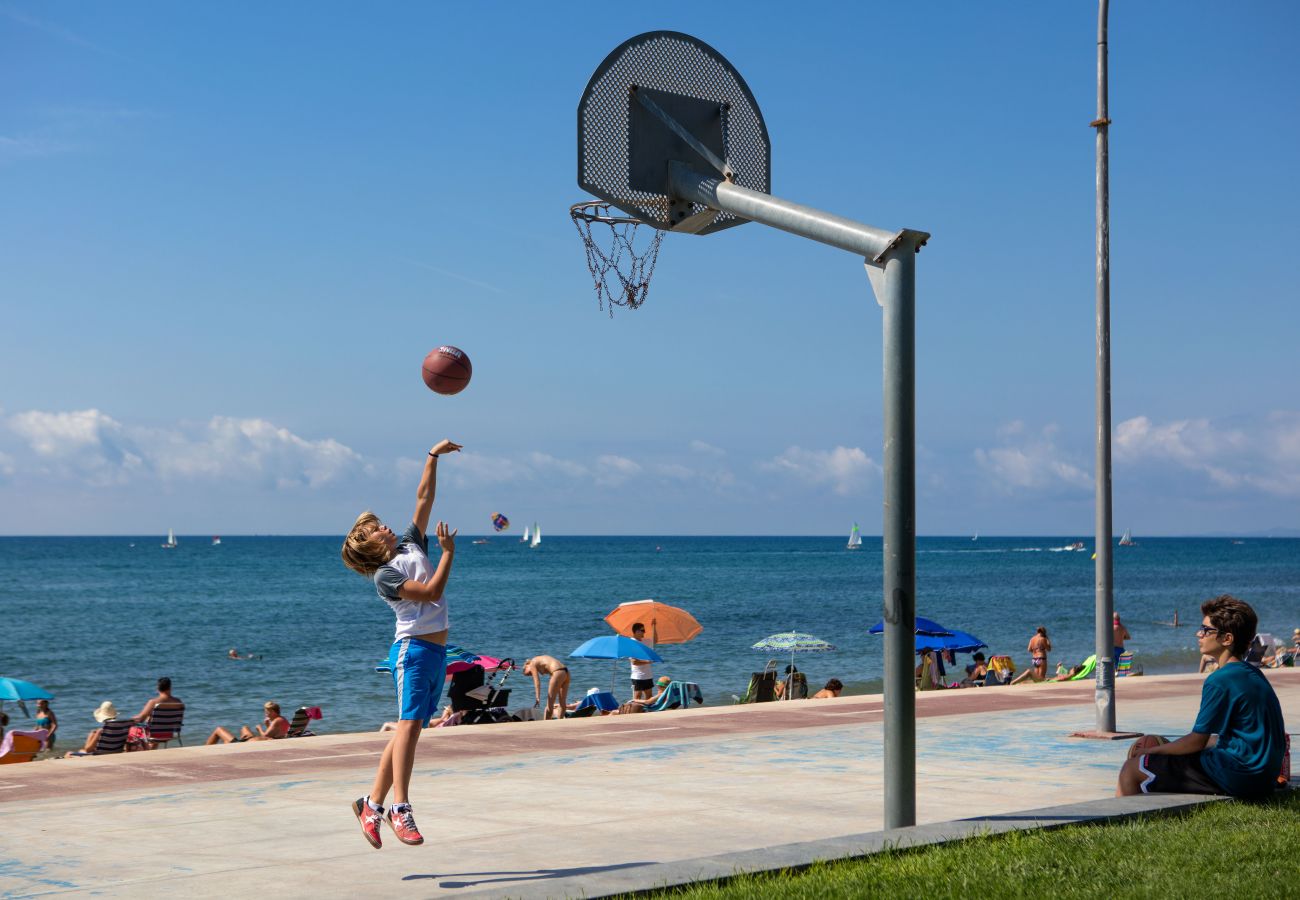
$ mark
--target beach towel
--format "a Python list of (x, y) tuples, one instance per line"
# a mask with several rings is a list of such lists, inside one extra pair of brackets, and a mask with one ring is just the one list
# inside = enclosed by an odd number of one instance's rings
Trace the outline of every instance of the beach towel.
[(1076, 674), (1069, 679), (1072, 681), (1083, 680), (1092, 676), (1094, 672), (1096, 663), (1096, 656), (1093, 654), (1083, 661), (1083, 668)]

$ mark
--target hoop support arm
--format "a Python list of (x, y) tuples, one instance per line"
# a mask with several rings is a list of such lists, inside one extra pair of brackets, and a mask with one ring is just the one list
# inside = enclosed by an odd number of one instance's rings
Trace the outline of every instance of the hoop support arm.
[(872, 264), (881, 265), (888, 253), (901, 243), (909, 243), (917, 250), (931, 237), (928, 233), (907, 229), (891, 232), (745, 188), (712, 176), (704, 175), (679, 162), (670, 162), (669, 179), (673, 195), (713, 209), (728, 213), (861, 255)]

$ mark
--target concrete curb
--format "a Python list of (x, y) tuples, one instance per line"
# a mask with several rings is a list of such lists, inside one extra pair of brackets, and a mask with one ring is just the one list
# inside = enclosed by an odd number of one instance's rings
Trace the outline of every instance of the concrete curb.
[(1165, 794), (1113, 798), (1005, 814), (921, 825), (908, 828), (878, 831), (666, 863), (636, 862), (597, 867), (563, 877), (541, 879), (534, 885), (512, 886), (507, 890), (471, 891), (457, 896), (479, 898), (495, 897), (528, 900), (577, 897), (592, 898), (640, 894), (740, 875), (803, 869), (815, 863), (865, 857), (888, 849), (919, 848), (985, 835), (1035, 829), (1052, 829), (1081, 824), (1120, 821), (1140, 816), (1176, 814), (1229, 798), (1225, 797), (1187, 794)]

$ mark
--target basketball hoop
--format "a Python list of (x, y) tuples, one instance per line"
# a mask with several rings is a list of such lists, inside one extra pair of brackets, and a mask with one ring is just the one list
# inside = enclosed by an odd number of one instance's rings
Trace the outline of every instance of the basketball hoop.
[[(638, 252), (635, 243), (638, 227), (645, 223), (625, 215), (611, 214), (611, 204), (603, 201), (585, 201), (572, 205), (570, 214), (584, 244), (588, 267), (601, 310), (608, 301), (610, 318), (616, 305), (636, 310), (645, 300), (664, 232), (656, 228), (650, 228), (655, 233), (646, 246)], [(609, 227), (609, 239), (605, 238), (601, 225)], [(610, 279), (611, 272), (618, 280), (618, 284), (612, 285)]]

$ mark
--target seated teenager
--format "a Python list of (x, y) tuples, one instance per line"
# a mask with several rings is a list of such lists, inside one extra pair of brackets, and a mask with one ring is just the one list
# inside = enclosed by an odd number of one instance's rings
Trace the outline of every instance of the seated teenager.
[(256, 726), (256, 732), (243, 725), (238, 737), (219, 725), (206, 740), (205, 744), (276, 740), (286, 737), (289, 729), (289, 721), (282, 716), (279, 704), (268, 701), (264, 706), (265, 716), (261, 724)]
[(1256, 632), (1257, 615), (1249, 605), (1228, 594), (1202, 603), (1202, 627), (1196, 632), (1201, 653), (1214, 657), (1217, 667), (1204, 681), (1199, 713), (1191, 732), (1169, 743), (1154, 735), (1143, 736), (1133, 745), (1118, 777), (1117, 796), (1158, 792), (1222, 794), (1246, 798), (1266, 797), (1275, 787), (1285, 751), (1285, 730), (1280, 704), (1265, 675), (1242, 659)]

